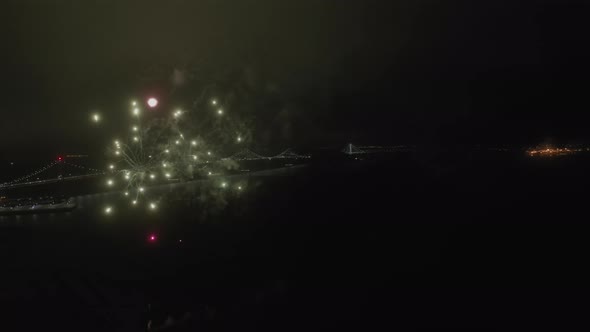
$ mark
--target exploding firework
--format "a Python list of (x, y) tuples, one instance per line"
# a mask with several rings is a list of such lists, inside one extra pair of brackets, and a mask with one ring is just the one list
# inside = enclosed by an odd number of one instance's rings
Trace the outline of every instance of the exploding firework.
[[(144, 206), (151, 211), (157, 210), (161, 198), (154, 198), (155, 185), (173, 182), (185, 182), (195, 179), (216, 177), (219, 189), (226, 191), (233, 188), (237, 192), (242, 191), (242, 184), (237, 184), (232, 187), (223, 176), (226, 171), (237, 167), (236, 162), (220, 157), (248, 141), (250, 137), (249, 131), (244, 123), (236, 120), (223, 108), (219, 98), (212, 98), (199, 109), (187, 110), (178, 108), (159, 113), (145, 112), (136, 101), (131, 102), (129, 116), (131, 122), (125, 139), (113, 139), (108, 150), (108, 166), (109, 174), (105, 182), (108, 188), (121, 189), (123, 198), (129, 201), (131, 206)], [(113, 208), (109, 206), (104, 209), (105, 214), (112, 214)], [(147, 101), (150, 107), (155, 103)]]

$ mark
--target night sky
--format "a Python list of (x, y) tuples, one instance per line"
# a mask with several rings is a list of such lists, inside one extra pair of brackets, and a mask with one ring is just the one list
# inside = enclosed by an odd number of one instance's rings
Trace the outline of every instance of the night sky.
[[(93, 131), (88, 119), (91, 111), (100, 110), (106, 117), (119, 118), (131, 98), (155, 93), (167, 98), (197, 94), (200, 86), (215, 81), (223, 89), (240, 90), (243, 110), (256, 118), (256, 145), (271, 149), (284, 147), (335, 145), (351, 141), (361, 144), (459, 144), (534, 144), (549, 140), (567, 143), (590, 139), (588, 84), (590, 45), (588, 12), (584, 1), (553, 0), (433, 1), (411, 0), (370, 1), (53, 1), (4, 0), (0, 12), (2, 46), (0, 65), (2, 75), (0, 133), (2, 154), (52, 154), (64, 152), (91, 153), (104, 146), (104, 137)], [(182, 86), (173, 85), (171, 78), (175, 72), (189, 82)]]

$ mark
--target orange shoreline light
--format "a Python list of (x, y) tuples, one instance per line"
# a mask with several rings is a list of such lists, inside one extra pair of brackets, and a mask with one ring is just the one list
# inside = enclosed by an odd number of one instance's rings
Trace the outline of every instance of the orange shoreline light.
[(560, 148), (535, 148), (537, 149), (532, 149), (527, 151), (528, 156), (539, 156), (543, 157), (558, 156), (568, 155), (578, 153), (586, 150), (582, 149)]

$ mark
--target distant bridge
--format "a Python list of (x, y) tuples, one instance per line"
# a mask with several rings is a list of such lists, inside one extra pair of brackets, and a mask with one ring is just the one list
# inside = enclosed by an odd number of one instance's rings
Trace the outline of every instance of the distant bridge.
[(350, 143), (349, 143), (340, 151), (348, 155), (352, 155), (372, 153), (379, 153), (390, 152), (394, 153), (397, 152), (406, 152), (415, 150), (415, 146), (404, 145), (390, 146), (362, 146), (358, 147)]
[[(63, 181), (70, 181), (103, 175), (108, 171), (96, 169), (67, 162), (61, 159), (54, 161), (37, 170), (13, 180), (0, 184), (0, 189), (6, 189), (32, 186), (55, 183)], [(307, 159), (312, 158), (308, 155), (300, 154), (289, 148), (274, 156), (263, 156), (247, 148), (221, 160), (247, 161), (264, 160), (294, 160)], [(393, 152), (408, 151), (413, 148), (409, 146), (398, 146), (390, 147), (374, 146), (358, 147), (350, 143), (341, 150), (344, 154), (351, 155), (355, 155), (379, 152)], [(82, 156), (71, 156), (74, 157), (84, 157)], [(54, 172), (57, 166), (58, 171)]]
[[(68, 181), (79, 180), (85, 178), (97, 176), (105, 174), (105, 171), (69, 163), (62, 160), (54, 161), (39, 169), (28, 174), (4, 183), (0, 184), (0, 189), (10, 189), (15, 188), (48, 184), (64, 181)], [(57, 172), (53, 172), (56, 166), (62, 167)], [(44, 175), (45, 179), (41, 179)]]
[[(103, 175), (107, 173), (107, 171), (79, 165), (68, 162), (61, 159), (53, 161), (41, 168), (21, 177), (0, 184), (0, 189), (8, 189), (49, 184), (65, 181), (71, 181)], [(268, 157), (260, 155), (248, 149), (245, 149), (229, 157), (222, 159), (227, 160), (243, 161), (246, 160), (299, 159), (307, 159), (311, 157), (295, 153), (292, 149), (288, 149), (274, 156)]]
[(308, 155), (304, 155), (295, 153), (292, 149), (287, 149), (277, 155), (273, 156), (263, 156), (250, 150), (251, 149), (246, 148), (235, 154), (229, 157), (222, 159), (227, 160), (233, 160), (237, 161), (250, 160), (262, 160), (285, 159), (308, 159), (311, 157)]

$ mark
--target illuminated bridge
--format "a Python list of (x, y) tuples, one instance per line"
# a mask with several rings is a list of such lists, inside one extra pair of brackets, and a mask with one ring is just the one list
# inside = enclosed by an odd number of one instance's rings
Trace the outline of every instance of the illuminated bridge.
[(6, 189), (38, 185), (47, 184), (63, 181), (79, 180), (85, 178), (97, 176), (105, 174), (105, 171), (100, 170), (67, 162), (61, 159), (61, 156), (58, 160), (54, 161), (30, 173), (15, 179), (0, 184), (0, 189)]
[[(44, 166), (30, 173), (20, 177), (0, 184), (0, 189), (7, 189), (47, 184), (56, 183), (62, 181), (70, 181), (103, 175), (108, 172), (105, 170), (101, 170), (76, 164), (63, 160), (61, 157), (56, 160), (51, 162)], [(221, 160), (232, 160), (236, 161), (255, 160), (294, 159), (307, 159), (311, 157), (309, 156), (295, 153), (292, 149), (288, 149), (274, 156), (269, 157), (260, 155), (248, 149), (245, 149), (233, 155)]]
[(237, 161), (250, 160), (262, 160), (285, 159), (309, 159), (310, 156), (296, 153), (291, 149), (287, 149), (277, 155), (273, 156), (263, 156), (254, 152), (247, 148), (229, 157), (222, 159), (227, 160), (233, 160)]

